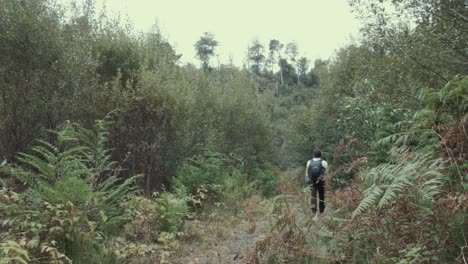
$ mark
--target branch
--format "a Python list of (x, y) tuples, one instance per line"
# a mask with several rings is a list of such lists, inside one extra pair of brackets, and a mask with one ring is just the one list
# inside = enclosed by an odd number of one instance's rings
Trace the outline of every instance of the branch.
[(446, 79), (443, 75), (429, 67), (430, 66), (425, 65), (417, 60), (415, 57), (410, 55), (404, 51), (405, 50), (401, 48), (396, 45), (391, 44), (393, 45), (392, 46), (398, 49), (409, 58), (415, 63), (421, 67), (433, 73), (442, 79), (446, 82), (450, 81)]
[(452, 8), (448, 8), (448, 9), (450, 12), (451, 13), (457, 17), (463, 20), (465, 23), (468, 22), (468, 17), (467, 17), (462, 14), (461, 14)]

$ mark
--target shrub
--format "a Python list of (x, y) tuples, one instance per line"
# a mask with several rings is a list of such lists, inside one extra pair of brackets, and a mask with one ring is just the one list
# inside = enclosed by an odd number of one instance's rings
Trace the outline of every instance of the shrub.
[(75, 125), (69, 124), (62, 130), (54, 133), (56, 137), (55, 144), (39, 141), (40, 145), (33, 148), (34, 154), (21, 153), (18, 158), (20, 165), (8, 164), (1, 167), (2, 171), (8, 173), (13, 179), (21, 182), (26, 186), (26, 190), (20, 194), (7, 189), (1, 190), (0, 209), (0, 214), (3, 220), (2, 227), (8, 236), (25, 248), (32, 259), (41, 258), (46, 258), (52, 261), (68, 261), (70, 257), (78, 258), (83, 261), (94, 263), (105, 262), (106, 254), (102, 254), (103, 258), (95, 259), (94, 254), (102, 248), (103, 231), (109, 230), (109, 226), (117, 224), (121, 227), (129, 220), (124, 213), (125, 209), (120, 202), (127, 196), (135, 192), (134, 182), (137, 177), (131, 177), (126, 180), (119, 179), (118, 170), (114, 163), (110, 161), (109, 151), (105, 147), (107, 134), (104, 122), (98, 121), (94, 132)]
[[(446, 181), (442, 173), (446, 167), (441, 159), (434, 159), (430, 155), (412, 152), (405, 148), (392, 150), (390, 163), (384, 163), (365, 172), (361, 175), (365, 187), (360, 204), (355, 208), (352, 220), (342, 222), (339, 228), (339, 234), (336, 238), (340, 249), (352, 262), (378, 262), (390, 259), (394, 261), (421, 262), (441, 262), (452, 261), (446, 256), (453, 256), (455, 251), (464, 244), (458, 244), (454, 231), (464, 229), (457, 220), (461, 209), (447, 210), (449, 208), (457, 208), (458, 202), (445, 200), (446, 195), (443, 188)], [(454, 236), (452, 240), (449, 236)]]
[(271, 197), (275, 195), (276, 194), (275, 190), (277, 175), (274, 174), (272, 170), (266, 169), (263, 170), (257, 169), (254, 173), (255, 176), (256, 186), (263, 196), (267, 197)]
[(188, 212), (187, 198), (180, 198), (171, 193), (163, 192), (156, 200), (155, 210), (157, 214), (155, 215), (155, 219), (159, 224), (159, 230), (166, 232), (176, 232), (181, 230), (183, 223), (184, 218)]
[(30, 259), (29, 254), (28, 256), (28, 251), (22, 248), (17, 242), (9, 240), (0, 244), (0, 263), (2, 264), (13, 263), (15, 262), (27, 264)]
[(255, 186), (257, 183), (248, 181), (247, 177), (239, 172), (236, 172), (235, 174), (225, 178), (220, 186), (219, 191), (222, 195), (221, 195), (219, 200), (223, 206), (223, 208), (227, 210), (235, 216), (241, 211), (242, 206), (242, 202), (251, 196), (257, 193)]
[(210, 202), (218, 201), (224, 195), (222, 186), (226, 178), (227, 178), (242, 171), (241, 167), (242, 163), (239, 159), (227, 156), (223, 154), (209, 151), (204, 151), (203, 153), (185, 161), (180, 168), (174, 180), (173, 188), (175, 192), (186, 192), (190, 195), (197, 195), (199, 188), (202, 187), (206, 189), (207, 193), (207, 200)]

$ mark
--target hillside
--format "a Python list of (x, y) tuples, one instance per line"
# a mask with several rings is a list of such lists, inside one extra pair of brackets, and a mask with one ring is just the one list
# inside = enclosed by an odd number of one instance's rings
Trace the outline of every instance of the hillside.
[[(468, 63), (467, 6), (464, 0), (349, 1), (350, 6), (362, 22), (361, 37), (338, 49), (332, 58), (310, 61), (294, 42), (272, 39), (265, 43), (255, 39), (246, 48), (245, 66), (216, 62), (216, 50), (222, 45), (213, 33), (205, 32), (193, 45), (199, 65), (181, 63), (180, 56), (156, 23), (148, 33), (134, 30), (131, 22), (96, 10), (93, 1), (78, 1), (68, 6), (52, 0), (0, 0), (0, 263), (383, 263), (465, 263), (468, 258), (467, 230), (468, 188)], [(318, 149), (329, 165), (325, 174), (325, 214), (318, 220), (311, 214), (310, 191), (304, 182), (306, 163)]]

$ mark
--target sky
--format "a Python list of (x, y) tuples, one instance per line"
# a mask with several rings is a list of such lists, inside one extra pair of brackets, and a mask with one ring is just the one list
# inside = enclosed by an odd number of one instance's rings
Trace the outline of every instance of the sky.
[(268, 49), (268, 44), (271, 39), (277, 39), (282, 43), (296, 42), (298, 46), (300, 55), (308, 58), (312, 62), (319, 58), (324, 59), (331, 57), (336, 49), (343, 46), (351, 41), (350, 36), (358, 36), (359, 21), (355, 19), (348, 4), (347, 0), (291, 0), (287, 1), (273, 0), (107, 0), (95, 0), (99, 9), (104, 5), (111, 14), (129, 17), (136, 29), (145, 32), (149, 30), (157, 21), (163, 34), (175, 48), (177, 53), (182, 55), (181, 62), (199, 64), (195, 56), (194, 45), (206, 31), (212, 33), (220, 45), (216, 48), (217, 57), (213, 62), (228, 63), (232, 60), (235, 65), (242, 66), (245, 58), (248, 45), (256, 38)]

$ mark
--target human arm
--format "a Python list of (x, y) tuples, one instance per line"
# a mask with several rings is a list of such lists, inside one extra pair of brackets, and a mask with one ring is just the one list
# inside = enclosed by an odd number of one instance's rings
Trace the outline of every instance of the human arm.
[(306, 165), (305, 170), (304, 182), (307, 184), (310, 184), (311, 182), (311, 181), (308, 175), (308, 167), (310, 163), (310, 160), (309, 160)]
[(323, 160), (322, 161), (322, 166), (323, 166), (325, 171), (327, 171), (328, 165), (327, 161)]

